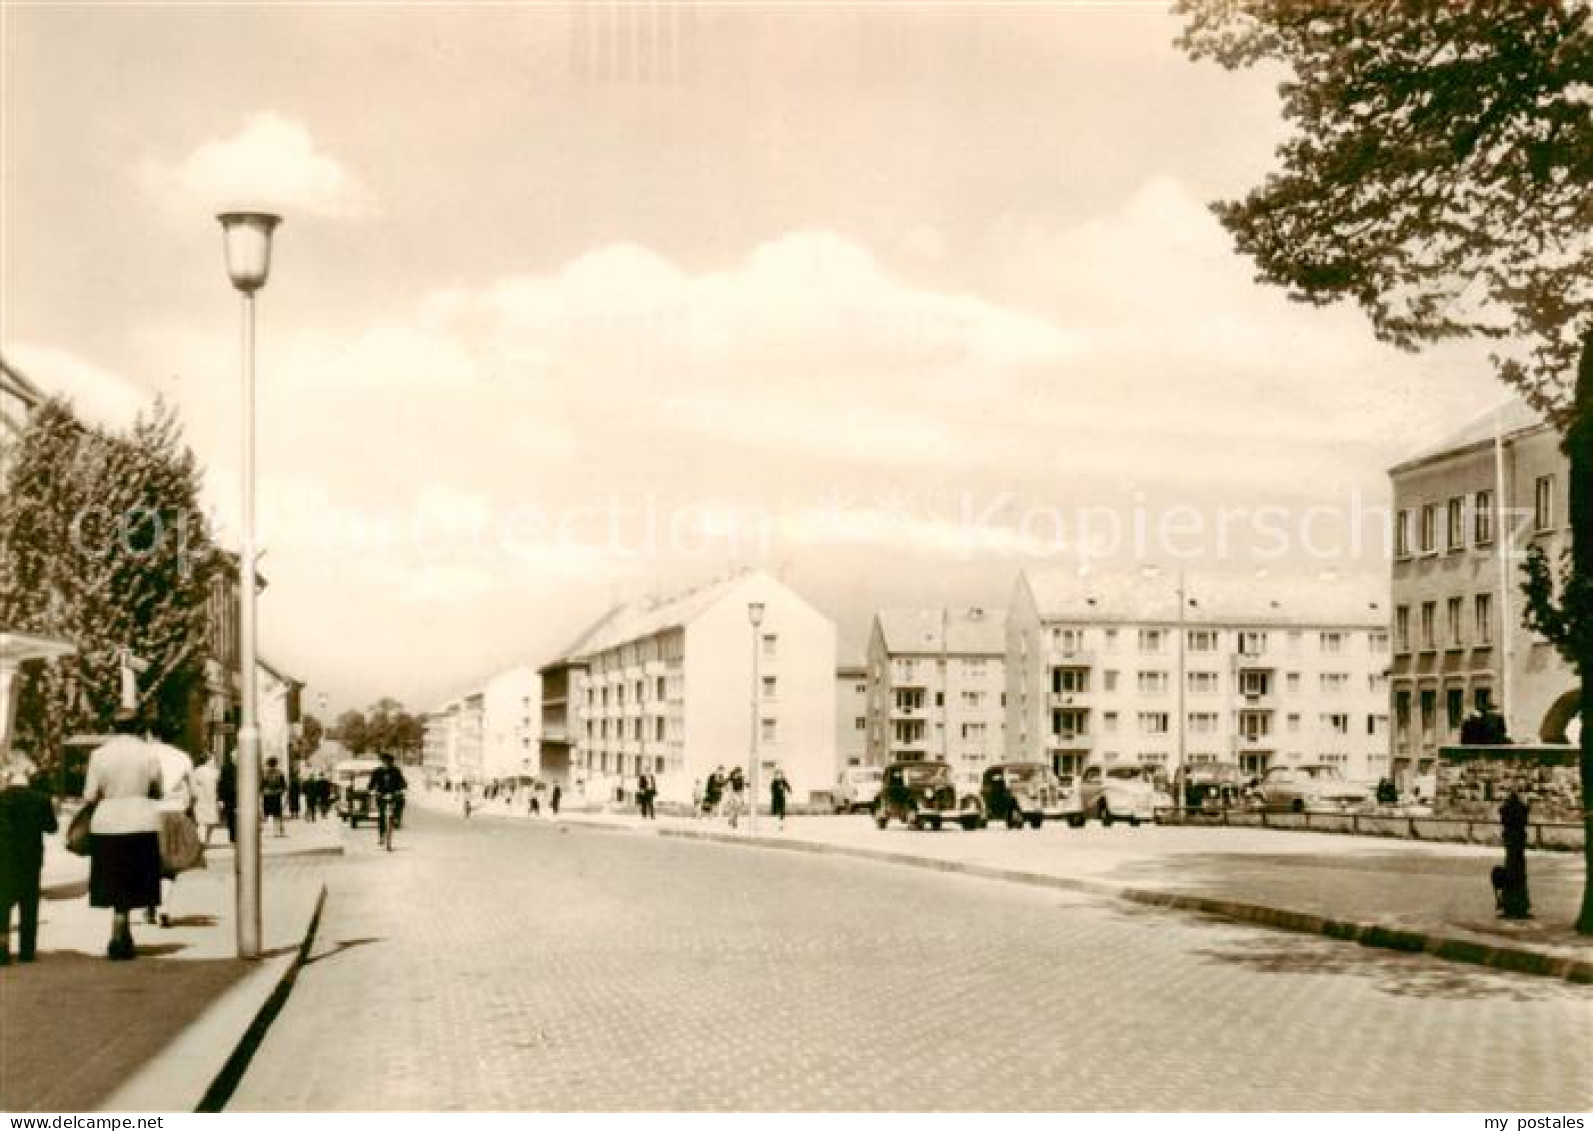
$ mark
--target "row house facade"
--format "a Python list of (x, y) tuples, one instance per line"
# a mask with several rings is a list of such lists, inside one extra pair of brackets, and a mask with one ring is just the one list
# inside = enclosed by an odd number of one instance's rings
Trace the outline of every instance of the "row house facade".
[[(589, 798), (612, 799), (633, 788), (637, 773), (654, 773), (663, 799), (684, 803), (716, 767), (748, 766), (755, 740), (764, 783), (776, 765), (784, 771), (798, 798), (831, 787), (836, 764), (835, 631), (833, 624), (788, 587), (760, 571), (746, 571), (667, 599), (638, 601), (609, 611), (583, 642), (578, 734), (572, 770), (577, 785)], [(753, 625), (748, 610), (761, 605), (761, 622)]]
[(1035, 571), (1019, 574), (1006, 624), (1007, 737), (1012, 758), (1047, 762), (1060, 772), (1077, 773), (1087, 766), (1139, 765), (1173, 778), (1182, 766), (1233, 764), (1249, 777), (1279, 765), (1330, 764), (1353, 780), (1373, 781), (1389, 773), (1388, 665), (1389, 637), (1386, 609), (1376, 594), (1334, 579), (1280, 581), (1208, 579), (1183, 583), (1160, 575), (1106, 575)]
[(881, 609), (874, 618), (869, 637), (868, 761), (874, 765), (917, 758), (943, 760), (960, 771), (977, 772), (1005, 757), (1006, 696), (1005, 610), (975, 607), (931, 609)]
[(1557, 431), (1517, 399), (1487, 414), (1434, 448), (1390, 469), (1395, 521), (1392, 567), (1393, 649), (1390, 685), (1395, 775), (1426, 774), (1442, 745), (1457, 743), (1462, 722), (1473, 712), (1489, 708), (1503, 714), (1510, 737), (1517, 743), (1565, 743), (1577, 714), (1576, 677), (1554, 647), (1523, 625), (1520, 566), (1528, 547), (1541, 547), (1555, 563), (1569, 543), (1568, 466)]

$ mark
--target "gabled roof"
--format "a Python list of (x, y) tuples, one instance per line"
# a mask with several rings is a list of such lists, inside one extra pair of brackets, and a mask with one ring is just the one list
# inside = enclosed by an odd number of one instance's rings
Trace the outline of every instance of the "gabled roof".
[(586, 633), (569, 655), (573, 657), (589, 656), (634, 640), (640, 639), (671, 629), (684, 627), (753, 575), (753, 571), (743, 570), (701, 586), (683, 591), (662, 599), (647, 598), (618, 605), (612, 609)]
[(35, 406), (45, 399), (43, 391), (29, 379), (0, 356), (0, 387), (18, 397), (30, 406)]
[(1483, 443), (1491, 442), (1497, 432), (1504, 437), (1549, 426), (1542, 416), (1519, 397), (1511, 397), (1480, 415), (1441, 441), (1402, 461), (1390, 470), (1396, 471)]
[(894, 655), (917, 654), (993, 655), (1004, 654), (1006, 609), (1002, 608), (953, 607), (949, 608), (889, 608), (879, 610), (876, 615), (887, 653)]
[[(1327, 577), (1203, 577), (1186, 579), (1185, 622), (1189, 624), (1379, 628), (1390, 622), (1384, 583)], [(1176, 578), (1166, 574), (1147, 576), (1140, 573), (1079, 573), (1073, 570), (1027, 571), (1022, 574), (1042, 621), (1175, 624), (1179, 618)]]

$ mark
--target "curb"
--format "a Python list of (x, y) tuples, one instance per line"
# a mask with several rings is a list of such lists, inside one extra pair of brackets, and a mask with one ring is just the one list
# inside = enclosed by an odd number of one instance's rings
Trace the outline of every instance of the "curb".
[[(1363, 946), (1425, 954), (1440, 959), (1583, 984), (1593, 984), (1593, 961), (1552, 954), (1517, 946), (1495, 944), (1385, 924), (1344, 919), (1221, 898), (1130, 887), (1099, 880), (1071, 878), (851, 846), (825, 844), (821, 842), (731, 835), (704, 830), (658, 828), (647, 832), (664, 837), (846, 857), (1041, 887), (1111, 896), (1145, 906), (1207, 914), (1226, 919), (1357, 943)], [(583, 819), (579, 825), (629, 829), (634, 826)]]
[[(228, 991), (206, 1014), (142, 1067), (130, 1079), (98, 1105), (102, 1111), (185, 1111), (201, 1113), (219, 1112), (232, 1093), (270, 1025), (280, 1011), (313, 944), (328, 893), (324, 881), (318, 887), (304, 940), (290, 953), (273, 956)], [(175, 1065), (190, 1065), (192, 1081), (173, 1082), (172, 1075)], [(241, 1034), (237, 1033), (235, 1014), (243, 1014), (251, 1018)]]

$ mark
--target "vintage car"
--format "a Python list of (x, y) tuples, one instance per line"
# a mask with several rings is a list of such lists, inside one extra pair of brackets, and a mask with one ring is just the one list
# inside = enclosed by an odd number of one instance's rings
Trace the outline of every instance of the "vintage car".
[(1066, 820), (1075, 827), (1085, 822), (1078, 791), (1070, 776), (1066, 785), (1044, 763), (1020, 762), (993, 765), (984, 770), (979, 797), (979, 825), (992, 821), (1004, 823), (1010, 828), (1027, 826), (1038, 829), (1048, 820)]
[(1245, 782), (1242, 772), (1238, 766), (1230, 763), (1207, 763), (1191, 767), (1185, 774), (1183, 785), (1187, 808), (1211, 811), (1242, 807)]
[(1154, 819), (1155, 787), (1143, 769), (1136, 766), (1116, 766), (1103, 769), (1099, 766), (1089, 766), (1084, 771), (1080, 785), (1080, 805), (1085, 817), (1095, 817), (1108, 828), (1115, 820), (1125, 820), (1132, 826)]
[(1367, 806), (1372, 801), (1372, 791), (1364, 784), (1346, 780), (1337, 766), (1314, 764), (1296, 767), (1274, 766), (1266, 772), (1258, 788), (1265, 808), (1298, 812), (1315, 809), (1357, 809)]
[(871, 810), (879, 794), (884, 771), (878, 767), (855, 766), (846, 768), (839, 776), (834, 797), (835, 813), (845, 813)]
[(375, 806), (368, 789), (371, 774), (383, 764), (377, 759), (360, 758), (341, 761), (333, 767), (332, 780), (336, 788), (338, 816), (352, 827), (358, 827), (361, 820), (376, 820)]
[(960, 813), (959, 802), (950, 767), (946, 763), (929, 761), (895, 762), (883, 768), (881, 788), (874, 808), (875, 823), (884, 830), (893, 818), (913, 828), (939, 829), (944, 822), (958, 821)]

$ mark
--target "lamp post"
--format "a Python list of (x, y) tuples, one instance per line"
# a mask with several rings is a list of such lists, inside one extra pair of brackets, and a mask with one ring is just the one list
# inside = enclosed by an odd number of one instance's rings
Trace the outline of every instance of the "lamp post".
[(255, 392), (254, 295), (267, 281), (270, 265), (271, 237), (281, 218), (262, 212), (227, 212), (216, 217), (223, 227), (225, 259), (229, 278), (241, 295), (241, 353), (242, 387), (241, 410), (242, 494), (240, 558), (240, 678), (241, 706), (237, 750), (237, 844), (236, 848), (237, 950), (239, 958), (255, 958), (261, 954), (260, 759), (257, 707), (256, 629), (256, 555), (254, 543), (254, 420)]
[(751, 627), (752, 649), (751, 727), (749, 787), (750, 794), (749, 833), (756, 836), (759, 792), (759, 736), (760, 724), (759, 695), (761, 687), (759, 629), (764, 619), (765, 605), (760, 602), (750, 602), (748, 606), (748, 616)]

